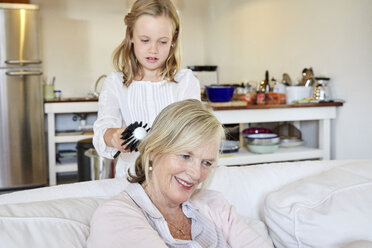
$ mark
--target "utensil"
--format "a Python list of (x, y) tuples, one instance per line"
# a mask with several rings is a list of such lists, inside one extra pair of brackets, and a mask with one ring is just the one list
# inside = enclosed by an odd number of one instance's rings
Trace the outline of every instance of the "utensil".
[(311, 67), (309, 68), (304, 68), (302, 72), (302, 75), (303, 77), (300, 83), (299, 82), (299, 86), (304, 86), (308, 87), (313, 85), (315, 82), (316, 81), (314, 77), (313, 69)]
[(282, 77), (282, 84), (283, 84), (287, 86), (291, 86), (292, 85), (292, 81), (290, 77), (287, 73), (284, 73)]

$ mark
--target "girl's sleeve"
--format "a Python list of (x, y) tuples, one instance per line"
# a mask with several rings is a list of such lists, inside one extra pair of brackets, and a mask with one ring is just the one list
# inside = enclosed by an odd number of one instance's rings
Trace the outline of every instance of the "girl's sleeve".
[(124, 126), (124, 122), (122, 118), (118, 99), (116, 86), (115, 81), (115, 77), (113, 73), (108, 76), (104, 82), (99, 98), (97, 119), (94, 123), (93, 128), (94, 132), (93, 139), (93, 144), (96, 150), (99, 155), (108, 158), (112, 158), (117, 151), (116, 149), (107, 146), (104, 140), (104, 135), (107, 129), (112, 128), (120, 128)]
[(210, 191), (207, 193), (207, 197), (203, 197), (203, 202), (209, 207), (202, 207), (204, 214), (208, 218), (221, 230), (225, 239), (231, 247), (258, 248), (273, 248), (271, 240), (268, 240), (254, 230), (248, 223), (245, 217), (239, 215), (236, 211), (234, 207), (225, 199), (221, 193), (214, 191)]
[(201, 100), (201, 95), (200, 84), (199, 80), (195, 77), (191, 70), (188, 69), (184, 69), (180, 74), (180, 80), (179, 85), (180, 83), (180, 88), (178, 94), (178, 99), (179, 101), (187, 99), (194, 99)]

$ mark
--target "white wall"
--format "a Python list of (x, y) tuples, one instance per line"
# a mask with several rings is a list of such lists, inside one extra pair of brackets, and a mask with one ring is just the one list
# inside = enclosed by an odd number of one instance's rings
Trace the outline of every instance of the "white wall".
[(315, 75), (330, 76), (334, 98), (344, 99), (346, 102), (343, 107), (339, 108), (337, 120), (333, 123), (334, 128), (332, 157), (337, 159), (350, 158), (372, 158), (372, 116), (371, 112), (372, 70), (372, 1), (368, 0), (238, 0), (231, 1), (221, 0), (209, 0), (208, 11), (208, 26), (205, 45), (207, 53), (206, 63), (218, 64), (220, 68), (219, 75), (222, 82), (238, 82), (242, 80), (252, 80), (259, 81), (264, 79), (264, 72), (267, 68), (276, 79), (281, 79), (282, 73), (287, 72), (294, 79), (300, 78), (303, 68), (312, 66)]
[(111, 55), (112, 51), (119, 43), (124, 34), (123, 23), (123, 17), (126, 6), (125, 1), (119, 0), (110, 0), (109, 2), (97, 0), (82, 0), (78, 1), (72, 0), (35, 0), (31, 2), (39, 4), (41, 15), (41, 41), (43, 49), (43, 60), (44, 74), (50, 78), (56, 75), (56, 89), (61, 89), (64, 97), (71, 97), (86, 96), (89, 90), (93, 90), (95, 81), (101, 74), (106, 74), (112, 71), (111, 60)]
[[(266, 69), (270, 70), (270, 75), (280, 80), (285, 71), (295, 80), (299, 78), (303, 68), (312, 66), (315, 74), (331, 77), (333, 95), (346, 101), (343, 107), (339, 108), (337, 120), (333, 122), (334, 128), (332, 157), (337, 159), (348, 158), (372, 158), (372, 116), (369, 112), (372, 105), (369, 101), (372, 90), (372, 15), (372, 1), (368, 0), (181, 0), (175, 0), (180, 12), (183, 62), (183, 67), (195, 64), (218, 64), (220, 81), (224, 83), (235, 83), (244, 80), (262, 81)], [(99, 75), (108, 73), (112, 70), (111, 59), (112, 51), (121, 41), (125, 32), (123, 18), (128, 7), (127, 0), (34, 0), (30, 2), (39, 4), (41, 8), (43, 55), (45, 74), (50, 76), (57, 75), (56, 87), (62, 90), (64, 96), (71, 97), (85, 96), (92, 88)]]
[[(132, 0), (49, 0), (34, 0), (30, 2), (40, 5), (41, 19), (41, 43), (42, 43), (44, 75), (50, 78), (56, 75), (56, 89), (62, 90), (63, 97), (81, 97), (86, 96), (89, 90), (93, 90), (95, 81), (100, 75), (109, 73), (113, 70), (112, 63), (112, 52), (123, 40), (125, 32), (124, 17), (129, 9)], [(176, 3), (180, 10), (181, 23), (186, 25), (181, 26), (181, 37), (189, 37), (194, 42), (182, 41), (184, 49), (181, 53), (188, 54), (192, 51), (194, 56), (186, 56), (182, 63), (184, 67), (204, 60), (203, 39), (203, 29), (201, 29), (201, 8), (195, 8), (195, 0), (182, 1), (178, 0)]]

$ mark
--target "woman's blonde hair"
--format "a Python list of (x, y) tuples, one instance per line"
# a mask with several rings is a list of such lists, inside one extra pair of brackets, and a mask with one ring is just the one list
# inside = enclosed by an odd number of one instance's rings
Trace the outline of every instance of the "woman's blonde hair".
[(180, 66), (179, 38), (180, 26), (179, 18), (175, 7), (170, 0), (137, 0), (133, 5), (130, 12), (125, 16), (124, 21), (127, 27), (125, 37), (121, 44), (114, 50), (113, 57), (113, 63), (116, 70), (122, 72), (123, 74), (124, 85), (129, 86), (134, 79), (135, 76), (139, 76), (143, 77), (143, 69), (136, 58), (131, 40), (133, 37), (133, 30), (136, 22), (141, 15), (149, 15), (154, 17), (165, 16), (169, 17), (173, 25), (173, 36), (169, 54), (163, 69), (161, 72), (161, 77), (169, 81), (175, 81), (174, 78), (178, 71)]
[(221, 142), (225, 135), (222, 125), (217, 119), (206, 105), (199, 101), (194, 99), (188, 99), (171, 104), (164, 108), (156, 118), (151, 129), (145, 138), (141, 142), (138, 148), (140, 154), (135, 163), (135, 176), (128, 171), (129, 174), (128, 181), (141, 183), (149, 179), (149, 168), (152, 162), (164, 154), (175, 153), (199, 147), (209, 141), (214, 140)]

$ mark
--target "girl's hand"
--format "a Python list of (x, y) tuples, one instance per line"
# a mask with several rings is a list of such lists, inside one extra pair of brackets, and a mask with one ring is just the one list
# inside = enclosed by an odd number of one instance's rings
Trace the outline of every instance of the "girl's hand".
[(127, 150), (123, 149), (126, 148), (120, 145), (125, 141), (122, 138), (121, 140), (122, 134), (122, 132), (127, 128), (125, 127), (122, 128), (113, 128), (107, 129), (107, 130), (104, 135), (104, 140), (107, 146), (109, 146), (114, 148), (123, 153), (127, 151)]

